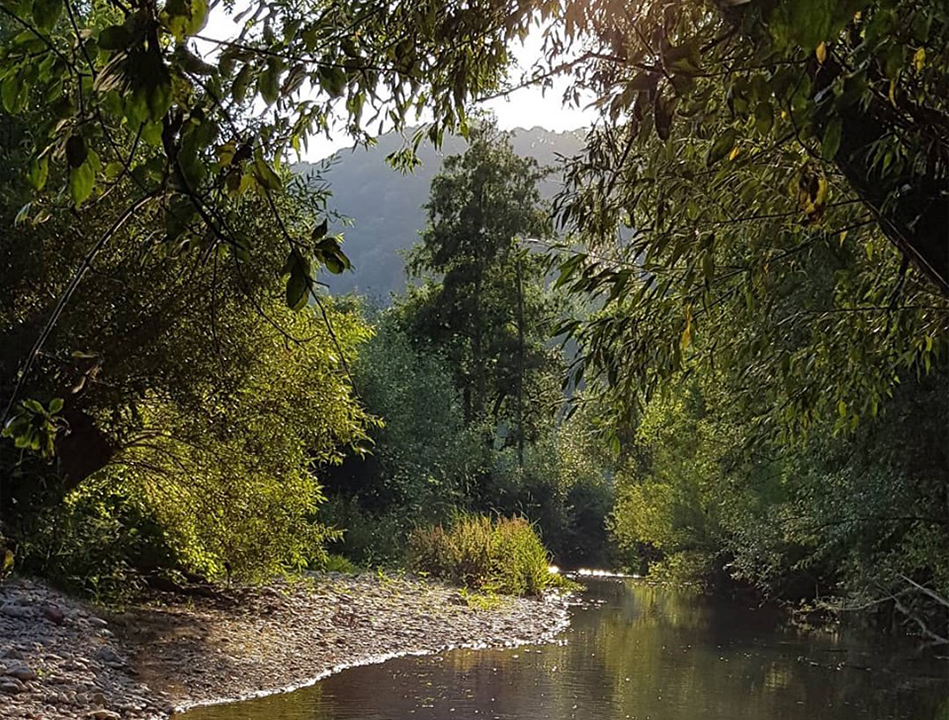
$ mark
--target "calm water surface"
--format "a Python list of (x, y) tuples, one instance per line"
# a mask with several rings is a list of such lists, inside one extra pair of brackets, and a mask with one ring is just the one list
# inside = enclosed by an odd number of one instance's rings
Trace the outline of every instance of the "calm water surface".
[(800, 632), (774, 614), (637, 581), (588, 581), (584, 605), (573, 609), (571, 625), (558, 644), (502, 650), (457, 650), (429, 657), (396, 659), (382, 664), (348, 670), (310, 687), (289, 694), (191, 711), (187, 720), (450, 720), (454, 718), (589, 720), (949, 720), (949, 666), (944, 662), (918, 659), (912, 646), (890, 644), (879, 636)]

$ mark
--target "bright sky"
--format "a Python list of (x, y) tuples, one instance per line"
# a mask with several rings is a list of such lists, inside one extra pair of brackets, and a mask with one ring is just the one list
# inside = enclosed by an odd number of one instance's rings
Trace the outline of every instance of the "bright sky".
[[(594, 117), (594, 111), (562, 107), (562, 97), (567, 80), (555, 80), (553, 87), (543, 93), (539, 87), (527, 87), (515, 91), (508, 96), (495, 99), (481, 103), (478, 107), (495, 113), (500, 129), (511, 130), (519, 127), (529, 129), (536, 126), (559, 132), (576, 129), (592, 124)], [(541, 31), (537, 30), (527, 37), (524, 45), (513, 47), (513, 53), (519, 65), (510, 71), (512, 83), (518, 82), (522, 74), (540, 57), (542, 41)], [(345, 147), (351, 147), (352, 139), (342, 132), (330, 139), (322, 135), (311, 138), (303, 159), (311, 162), (324, 158)], [(201, 34), (223, 40), (236, 32), (236, 27), (223, 12), (213, 12)]]

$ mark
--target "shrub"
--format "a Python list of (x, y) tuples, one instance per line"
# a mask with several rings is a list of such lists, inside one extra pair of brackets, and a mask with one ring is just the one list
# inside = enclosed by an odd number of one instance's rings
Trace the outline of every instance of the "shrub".
[(334, 497), (320, 507), (319, 518), (322, 523), (342, 531), (329, 547), (332, 551), (363, 567), (381, 566), (395, 566), (401, 564), (405, 556), (406, 539), (410, 530), (408, 517), (402, 509), (396, 508), (387, 512), (374, 513), (361, 508), (355, 499)]
[(329, 553), (326, 558), (321, 567), (323, 572), (332, 572), (348, 574), (358, 574), (360, 570), (359, 567), (346, 558), (340, 555)]
[(519, 595), (538, 595), (546, 588), (555, 584), (555, 576), (548, 571), (548, 555), (532, 525), (522, 517), (493, 519), (483, 516), (458, 516), (448, 529), (441, 525), (419, 527), (412, 532), (409, 539), (409, 562), (414, 571), (426, 573), (447, 581), (489, 592)]
[(182, 561), (169, 542), (164, 529), (146, 504), (119, 488), (108, 488), (101, 484), (90, 483), (61, 502), (31, 517), (21, 530), (22, 538), (17, 549), (17, 566), (20, 571), (44, 577), (63, 589), (89, 596), (97, 602), (114, 602), (130, 598), (143, 587), (145, 575), (178, 567)]

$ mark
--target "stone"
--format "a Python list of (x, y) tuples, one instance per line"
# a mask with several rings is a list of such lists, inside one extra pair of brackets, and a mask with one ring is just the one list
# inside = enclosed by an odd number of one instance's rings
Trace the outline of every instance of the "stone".
[(0, 607), (0, 614), (15, 618), (28, 618), (33, 616), (33, 610), (28, 606), (20, 605), (7, 602)]
[(99, 649), (96, 655), (99, 660), (113, 666), (125, 666), (125, 659), (113, 649), (106, 646)]
[(86, 713), (85, 717), (94, 719), (95, 720), (121, 720), (121, 716), (116, 712), (105, 709), (96, 709)]
[(93, 625), (95, 627), (103, 628), (108, 625), (107, 621), (97, 617), (90, 617), (88, 620), (89, 624)]
[(44, 616), (49, 620), (55, 624), (60, 625), (65, 621), (65, 614), (58, 606), (52, 605), (45, 605), (42, 611)]
[(17, 665), (6, 669), (5, 675), (16, 678), (19, 680), (24, 681), (34, 680), (37, 676), (35, 672), (26, 665)]
[(0, 692), (11, 694), (17, 694), (25, 690), (25, 686), (21, 683), (15, 680), (5, 680), (0, 683)]

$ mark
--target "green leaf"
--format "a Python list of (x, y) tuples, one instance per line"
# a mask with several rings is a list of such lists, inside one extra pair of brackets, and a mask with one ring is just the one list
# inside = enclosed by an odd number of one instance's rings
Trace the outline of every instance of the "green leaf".
[(59, 413), (63, 409), (64, 405), (64, 400), (61, 398), (55, 398), (50, 401), (49, 408), (49, 413), (52, 414)]
[(282, 63), (277, 59), (271, 59), (268, 63), (267, 67), (259, 76), (257, 82), (257, 90), (268, 105), (274, 104), (279, 96), (280, 74), (282, 70)]
[(324, 219), (321, 223), (314, 228), (311, 237), (312, 241), (319, 241), (325, 236), (328, 229), (328, 220)]
[(179, 42), (196, 33), (202, 28), (207, 18), (208, 8), (207, 0), (167, 0), (162, 15), (164, 23)]
[(62, 13), (63, 5), (63, 0), (34, 0), (32, 10), (32, 16), (35, 24), (41, 30), (51, 30)]
[(133, 38), (126, 25), (114, 25), (105, 28), (99, 33), (98, 44), (101, 49), (109, 51), (123, 50), (129, 47)]
[(0, 86), (0, 96), (4, 109), (10, 114), (14, 114), (18, 113), (22, 105), (22, 86), (19, 80), (16, 72), (10, 74), (5, 78)]
[(715, 142), (710, 149), (706, 160), (707, 166), (710, 167), (724, 158), (732, 151), (735, 146), (737, 136), (736, 131), (732, 128), (727, 128)]
[(342, 68), (334, 66), (321, 66), (319, 69), (320, 83), (321, 87), (332, 97), (339, 97), (344, 93), (346, 82), (346, 74)]
[(773, 127), (774, 117), (773, 107), (770, 102), (762, 101), (757, 104), (755, 110), (755, 127), (758, 133), (765, 135), (769, 133)]
[(34, 399), (30, 398), (22, 402), (22, 406), (26, 409), (34, 413), (41, 415), (45, 415), (45, 409), (40, 402)]
[(673, 120), (675, 108), (675, 102), (667, 99), (662, 94), (656, 98), (654, 114), (656, 132), (661, 140), (666, 141), (670, 137), (672, 120)]
[(254, 67), (249, 64), (245, 64), (238, 73), (232, 85), (231, 93), (236, 103), (240, 103), (244, 101), (248, 87), (253, 76)]
[(287, 282), (286, 291), (286, 304), (293, 310), (300, 310), (305, 306), (307, 299), (307, 279), (301, 272), (292, 272)]
[(69, 172), (68, 187), (70, 195), (76, 207), (80, 206), (91, 194), (94, 184), (94, 173), (90, 163), (86, 162), (78, 167), (71, 168)]
[(337, 240), (333, 239), (335, 247), (321, 252), (320, 255), (328, 271), (334, 274), (341, 274), (344, 270), (351, 269), (352, 266), (350, 260), (340, 248)]
[(43, 157), (37, 158), (31, 161), (28, 172), (28, 177), (30, 182), (34, 189), (38, 190), (42, 190), (46, 183), (48, 176), (48, 157), (44, 155)]
[(154, 83), (146, 87), (146, 101), (150, 119), (157, 122), (161, 120), (168, 111), (171, 105), (171, 80), (165, 69), (164, 74), (159, 76)]
[(255, 153), (254, 170), (254, 176), (265, 190), (276, 191), (281, 189), (282, 185), (281, 179), (265, 160), (259, 150)]
[(826, 160), (833, 160), (837, 153), (840, 145), (842, 134), (842, 121), (840, 117), (834, 117), (828, 124), (824, 132), (821, 150), (822, 157)]

